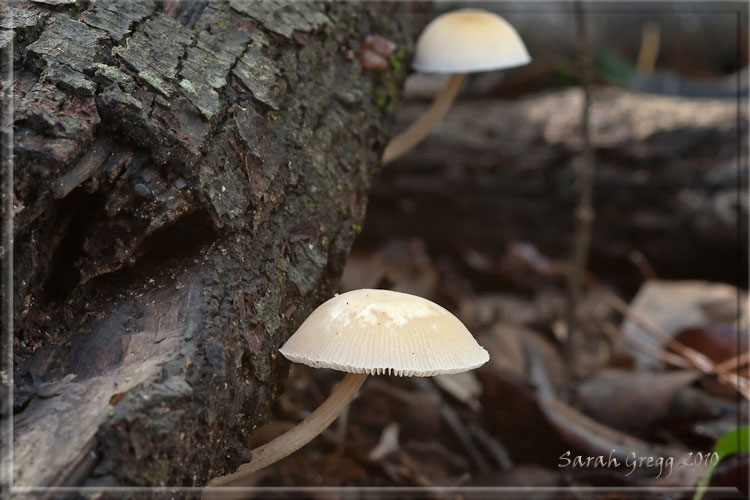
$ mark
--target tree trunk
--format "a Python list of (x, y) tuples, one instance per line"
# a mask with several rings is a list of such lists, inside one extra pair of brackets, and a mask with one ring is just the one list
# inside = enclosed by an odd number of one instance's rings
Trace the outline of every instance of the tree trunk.
[[(747, 177), (747, 117), (735, 100), (689, 99), (633, 94), (614, 89), (595, 89), (591, 113), (592, 143), (596, 153), (593, 238), (590, 268), (620, 285), (635, 288), (643, 279), (631, 259), (641, 253), (661, 277), (688, 277), (713, 279), (743, 284), (746, 277), (745, 244), (747, 213), (745, 185)], [(580, 90), (573, 89), (511, 101), (461, 101), (417, 149), (387, 167), (372, 189), (362, 244), (366, 245), (396, 236), (418, 235), (435, 251), (464, 259), (469, 248), (495, 262), (510, 241), (529, 241), (550, 256), (569, 259), (577, 192), (575, 182), (580, 155)], [(399, 111), (399, 128), (405, 127), (425, 108), (422, 104), (410, 104)]]
[[(14, 42), (15, 167), (14, 198), (14, 485), (199, 485), (247, 460), (250, 432), (269, 418), (269, 407), (283, 387), (288, 365), (276, 350), (315, 306), (331, 294), (364, 215), (366, 198), (387, 138), (385, 124), (394, 108), (405, 72), (401, 59), (411, 45), (412, 6), (400, 3), (206, 1), (154, 3), (150, 0), (104, 1), (41, 0), (37, 3), (4, 5), (0, 25), (0, 46)], [(357, 58), (361, 41), (370, 33), (392, 39), (399, 47), (386, 71), (363, 70)]]

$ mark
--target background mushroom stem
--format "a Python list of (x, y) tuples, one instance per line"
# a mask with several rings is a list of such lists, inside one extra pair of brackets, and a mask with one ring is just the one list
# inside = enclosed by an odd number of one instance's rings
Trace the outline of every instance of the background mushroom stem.
[(331, 394), (316, 410), (300, 423), (285, 433), (269, 442), (253, 450), (251, 462), (241, 465), (235, 473), (215, 478), (209, 482), (207, 486), (241, 486), (241, 481), (251, 474), (276, 462), (296, 451), (317, 436), (330, 425), (347, 406), (353, 398), (367, 377), (367, 374), (348, 373)]
[(427, 110), (405, 131), (393, 139), (388, 145), (383, 153), (382, 162), (385, 164), (390, 162), (399, 157), (410, 150), (420, 142), (443, 117), (452, 104), (460, 89), (465, 77), (465, 73), (453, 73), (446, 85), (441, 90), (428, 110)]

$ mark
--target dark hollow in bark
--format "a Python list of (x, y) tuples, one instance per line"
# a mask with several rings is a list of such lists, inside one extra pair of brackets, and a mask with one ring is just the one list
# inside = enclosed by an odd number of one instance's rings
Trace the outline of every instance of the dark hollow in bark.
[[(746, 278), (746, 234), (744, 230), (747, 223), (747, 117), (735, 100), (690, 99), (627, 93), (613, 88), (595, 88), (591, 113), (592, 144), (596, 152), (596, 171), (593, 200), (595, 213), (590, 269), (611, 281), (632, 289), (643, 280), (629, 256), (634, 251), (642, 253), (661, 277), (704, 278), (743, 284)], [(361, 242), (364, 246), (391, 237), (419, 235), (434, 251), (464, 258), (468, 248), (496, 261), (509, 242), (528, 241), (549, 255), (568, 260), (573, 232), (573, 213), (578, 197), (575, 182), (580, 155), (580, 90), (572, 89), (510, 101), (461, 101), (417, 149), (389, 165), (374, 184)], [(405, 127), (424, 109), (424, 105), (412, 103), (399, 112), (398, 126)]]
[[(4, 4), (0, 24), (0, 46), (14, 38), (15, 170), (15, 322), (14, 473), (16, 486), (79, 485), (199, 485), (246, 462), (250, 432), (269, 418), (269, 407), (284, 385), (287, 364), (275, 352), (303, 318), (332, 292), (363, 216), (367, 195), (387, 138), (386, 127), (405, 74), (403, 57), (411, 48), (413, 5), (396, 2), (256, 2), (244, 0), (154, 3), (150, 0), (94, 1)], [(364, 70), (356, 59), (360, 43), (370, 33), (391, 39), (400, 47), (387, 71)]]

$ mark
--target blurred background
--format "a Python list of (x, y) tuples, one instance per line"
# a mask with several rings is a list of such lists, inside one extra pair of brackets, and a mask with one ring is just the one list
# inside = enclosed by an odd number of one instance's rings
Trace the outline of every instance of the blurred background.
[[(440, 2), (424, 5), (424, 22), (454, 8), (477, 7), (499, 13), (517, 29), (533, 59), (527, 66), (469, 76), (453, 109), (418, 148), (385, 167), (371, 191), (367, 215), (338, 290), (386, 288), (425, 296), (454, 312), (490, 352), (491, 362), (475, 372), (422, 379), (371, 376), (346, 414), (307, 447), (256, 476), (258, 486), (558, 486), (694, 486), (708, 470), (701, 462), (671, 470), (642, 467), (627, 475), (628, 468), (561, 467), (561, 456), (628, 456), (676, 457), (710, 453), (717, 439), (747, 420), (747, 235), (747, 5), (739, 2), (674, 2), (584, 2), (591, 67), (590, 139), (594, 154), (592, 239), (587, 268), (581, 272), (582, 295), (572, 309), (567, 282), (576, 232), (577, 181), (582, 165), (582, 53), (574, 2)], [(285, 392), (276, 405), (274, 422), (256, 431), (254, 446), (280, 434), (317, 407), (341, 378), (341, 373), (293, 365)], [(416, 73), (409, 78), (392, 133), (398, 133), (425, 109), (446, 78)], [(747, 493), (747, 455), (722, 461), (712, 476), (712, 485), (737, 486)], [(534, 496), (581, 498), (581, 494), (539, 491)], [(338, 493), (326, 490), (309, 497), (336, 498)], [(692, 498), (692, 493), (675, 490), (670, 498)], [(630, 498), (623, 491), (605, 498)]]

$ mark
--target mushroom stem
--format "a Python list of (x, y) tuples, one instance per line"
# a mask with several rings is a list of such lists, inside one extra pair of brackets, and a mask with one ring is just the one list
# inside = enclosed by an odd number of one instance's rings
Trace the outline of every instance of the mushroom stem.
[(207, 486), (231, 486), (236, 485), (251, 474), (284, 458), (299, 449), (317, 436), (330, 425), (347, 406), (353, 398), (367, 377), (367, 374), (348, 373), (325, 401), (311, 414), (301, 422), (287, 432), (267, 443), (253, 450), (251, 462), (241, 465), (235, 473), (215, 478), (209, 482)]
[(465, 73), (453, 73), (446, 84), (435, 98), (431, 106), (405, 131), (393, 139), (386, 148), (382, 157), (383, 164), (387, 164), (410, 150), (419, 143), (442, 118), (451, 106), (461, 87), (465, 77)]

